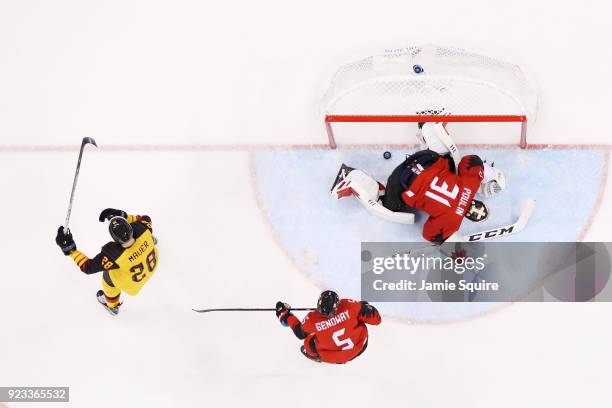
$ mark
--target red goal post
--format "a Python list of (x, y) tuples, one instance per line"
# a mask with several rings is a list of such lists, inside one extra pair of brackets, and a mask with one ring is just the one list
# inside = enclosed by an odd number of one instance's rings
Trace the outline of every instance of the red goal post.
[[(519, 147), (527, 147), (527, 122), (535, 122), (538, 108), (538, 93), (518, 65), (461, 49), (427, 45), (388, 50), (383, 54), (372, 56), (343, 65), (335, 73), (323, 99), (321, 107), (331, 148), (337, 148), (338, 142), (332, 123), (379, 123), (436, 122), (491, 123), (514, 122), (520, 125)], [(383, 132), (385, 128), (376, 128)]]
[(469, 123), (485, 122), (498, 123), (516, 122), (520, 123), (520, 137), (519, 146), (523, 149), (527, 147), (527, 116), (523, 115), (447, 115), (443, 116), (437, 115), (328, 115), (325, 115), (325, 122), (328, 138), (330, 148), (336, 149), (337, 147), (332, 126), (333, 122), (342, 123), (409, 123), (428, 122)]

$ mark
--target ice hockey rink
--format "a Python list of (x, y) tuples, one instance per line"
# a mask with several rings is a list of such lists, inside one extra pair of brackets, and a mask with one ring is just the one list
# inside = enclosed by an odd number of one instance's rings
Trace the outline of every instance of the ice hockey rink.
[[(491, 158), (508, 173), (508, 194), (492, 198), (492, 226), (515, 218), (524, 199), (533, 196), (539, 201), (529, 226), (512, 241), (606, 241), (612, 220), (609, 169), (610, 133), (608, 94), (612, 93), (609, 8), (592, 0), (570, 5), (519, 0), (510, 3), (435, 1), (238, 2), (154, 1), (38, 1), (0, 2), (0, 188), (2, 192), (0, 386), (70, 386), (70, 403), (52, 406), (97, 407), (297, 407), (319, 405), (362, 407), (437, 407), (606, 406), (612, 371), (610, 307), (607, 303), (521, 303), (502, 305), (377, 305), (384, 316), (381, 326), (371, 327), (368, 350), (359, 358), (341, 367), (312, 363), (299, 354), (300, 341), (270, 313), (193, 313), (192, 307), (273, 307), (279, 299), (298, 307), (313, 307), (322, 288), (333, 288), (346, 297), (359, 297), (359, 241), (420, 240), (420, 227), (389, 224), (371, 217), (355, 201), (332, 202), (328, 191), (342, 161), (384, 178), (415, 140), (389, 146), (376, 140), (330, 150), (318, 106), (331, 74), (342, 63), (392, 47), (431, 43), (467, 48), (519, 63), (537, 83), (541, 95), (538, 121), (530, 125), (527, 150), (518, 149), (511, 131), (493, 133), (459, 148)], [(70, 223), (78, 249), (93, 257), (110, 237), (96, 217), (106, 206), (151, 216), (159, 242), (160, 264), (155, 275), (137, 297), (123, 296), (122, 312), (113, 319), (94, 299), (102, 276), (86, 276), (55, 246), (55, 232), (65, 217), (80, 140), (93, 136), (100, 148), (86, 147)], [(0, 407), (45, 407), (45, 403), (0, 403)], [(381, 155), (388, 148), (394, 155), (388, 162)]]

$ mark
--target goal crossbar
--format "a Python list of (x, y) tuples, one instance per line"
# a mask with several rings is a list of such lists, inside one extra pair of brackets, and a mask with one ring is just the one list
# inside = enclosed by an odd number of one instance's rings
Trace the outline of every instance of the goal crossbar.
[(461, 122), (465, 123), (472, 122), (514, 122), (521, 123), (521, 128), (520, 147), (524, 149), (527, 145), (526, 137), (527, 133), (527, 115), (331, 115), (329, 114), (325, 116), (325, 123), (329, 141), (330, 148), (335, 149), (337, 146), (331, 124), (335, 122), (340, 123), (399, 123), (422, 122)]

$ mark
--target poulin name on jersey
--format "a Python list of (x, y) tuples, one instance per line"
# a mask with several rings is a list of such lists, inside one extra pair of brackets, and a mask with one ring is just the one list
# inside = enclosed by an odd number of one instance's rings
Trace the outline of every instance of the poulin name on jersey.
[(334, 316), (327, 320), (320, 322), (315, 323), (315, 327), (318, 332), (335, 326), (340, 323), (345, 321), (349, 319), (349, 310), (342, 312), (335, 316)]
[(138, 257), (144, 253), (149, 246), (148, 242), (146, 241), (144, 241), (142, 245), (134, 252), (130, 255), (129, 260), (131, 262), (135, 261)]
[(461, 194), (460, 200), (455, 211), (458, 216), (463, 217), (467, 208), (468, 208), (469, 201), (472, 196), (472, 190), (466, 187), (463, 187), (463, 190)]

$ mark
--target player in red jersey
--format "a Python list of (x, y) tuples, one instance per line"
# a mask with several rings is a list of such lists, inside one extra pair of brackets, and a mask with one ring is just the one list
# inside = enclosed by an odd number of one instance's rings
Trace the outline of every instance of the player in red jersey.
[[(458, 151), (442, 123), (425, 123), (420, 125), (419, 137), (427, 149), (419, 151), (405, 159), (389, 176), (386, 186), (378, 182), (362, 171), (343, 165), (332, 187), (332, 194), (337, 200), (351, 195), (358, 198), (370, 212), (389, 221), (413, 224), (415, 210), (420, 210), (430, 215), (423, 228), (423, 238), (436, 243), (463, 240), (457, 232), (464, 218), (477, 222), (484, 221), (488, 216), (488, 210), (484, 203), (473, 198), (477, 192), (485, 197), (489, 197), (502, 191), (506, 186), (505, 177), (499, 169), (484, 164), (480, 157), (473, 155), (464, 156), (460, 161)], [(455, 162), (459, 160), (457, 173), (455, 169)]]
[(276, 303), (276, 314), (282, 325), (291, 327), (295, 336), (304, 341), (301, 347), (302, 354), (313, 361), (340, 364), (347, 363), (362, 354), (366, 349), (368, 342), (368, 330), (365, 324), (378, 325), (381, 321), (381, 317), (376, 308), (364, 301), (358, 301), (347, 299), (340, 299), (336, 293), (330, 290), (325, 290), (320, 296), (317, 303), (317, 310), (308, 313), (301, 323), (291, 312), (289, 305), (280, 301)]
[[(473, 155), (463, 157), (459, 163), (457, 175), (451, 170), (452, 162), (432, 151), (426, 150), (417, 153), (408, 158), (400, 167), (400, 171), (412, 174), (413, 180), (401, 194), (402, 201), (410, 207), (419, 209), (430, 215), (423, 227), (423, 237), (431, 242), (442, 243), (458, 230), (465, 216), (472, 221), (481, 221), (487, 218), (488, 212), (483, 203), (473, 199), (483, 179), (484, 165), (480, 157)], [(421, 166), (420, 161), (429, 163)]]

